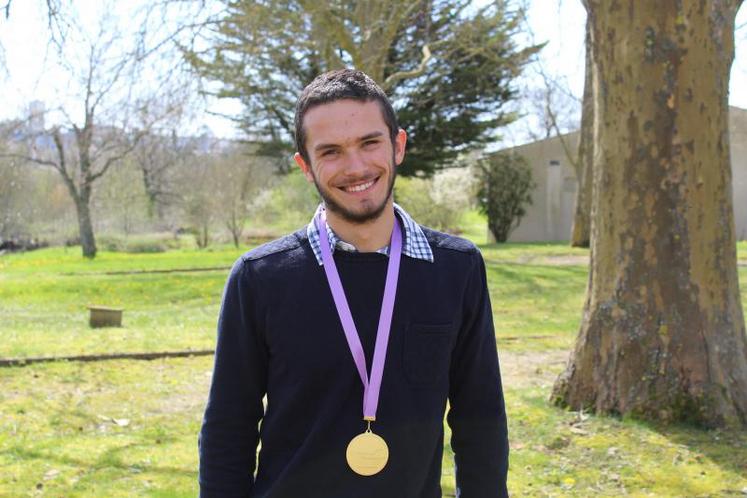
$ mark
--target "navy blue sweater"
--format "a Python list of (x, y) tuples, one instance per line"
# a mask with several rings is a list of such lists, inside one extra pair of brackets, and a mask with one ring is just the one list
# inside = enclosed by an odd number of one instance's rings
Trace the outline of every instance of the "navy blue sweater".
[[(479, 251), (469, 241), (424, 229), (434, 254), (434, 263), (403, 256), (376, 421), (371, 428), (389, 443), (389, 462), (379, 474), (363, 478), (348, 468), (344, 454), (349, 441), (366, 428), (361, 416), (363, 388), (351, 356), (322, 267), (318, 264), (303, 230), (245, 253), (234, 265), (225, 288), (218, 326), (218, 340), (212, 385), (200, 435), (200, 488), (202, 497), (333, 498), (440, 498), (441, 463), (443, 456), (443, 419), (448, 398), (457, 485), (462, 498), (493, 498), (507, 496), (508, 444), (505, 411), (484, 264)], [(388, 257), (377, 253), (353, 253), (338, 250), (333, 254), (370, 368), (386, 273)], [(255, 475), (257, 444), (261, 446)]]

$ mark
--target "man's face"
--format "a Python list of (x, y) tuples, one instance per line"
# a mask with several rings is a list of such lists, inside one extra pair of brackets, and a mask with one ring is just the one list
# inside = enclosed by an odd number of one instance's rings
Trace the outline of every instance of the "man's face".
[(395, 167), (402, 163), (407, 135), (400, 129), (393, 144), (378, 103), (374, 101), (366, 102), (345, 99), (314, 107), (306, 113), (303, 123), (306, 133), (306, 147), (310, 161), (308, 165), (298, 152), (294, 158), (310, 182), (314, 182), (329, 211), (352, 223), (364, 223), (378, 218), (390, 200), (395, 177)]

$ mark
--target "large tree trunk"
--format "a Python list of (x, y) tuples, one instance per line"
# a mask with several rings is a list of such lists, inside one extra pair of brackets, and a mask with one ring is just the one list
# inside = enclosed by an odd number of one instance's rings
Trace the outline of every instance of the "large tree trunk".
[(596, 97), (595, 143), (591, 273), (583, 320), (575, 349), (564, 372), (554, 386), (553, 401), (566, 406), (666, 420), (689, 420), (709, 426), (747, 424), (747, 342), (737, 278), (732, 198), (727, 96), (734, 37), (734, 19), (741, 0), (672, 0), (648, 2), (593, 0), (589, 2), (598, 89)]
[(594, 123), (594, 88), (591, 28), (590, 21), (587, 17), (585, 40), (585, 79), (582, 106), (581, 125), (577, 158), (577, 175), (578, 187), (576, 197), (574, 217), (571, 235), (571, 246), (576, 247), (589, 247), (590, 243), (591, 217), (591, 210), (593, 186), (592, 180), (593, 173), (594, 139), (593, 135)]

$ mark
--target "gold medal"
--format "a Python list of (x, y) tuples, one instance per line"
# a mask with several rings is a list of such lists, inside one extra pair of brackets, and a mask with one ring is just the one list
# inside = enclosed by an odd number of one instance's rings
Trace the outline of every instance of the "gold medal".
[(360, 434), (351, 440), (347, 447), (346, 456), (348, 464), (353, 471), (362, 476), (371, 476), (381, 471), (387, 464), (389, 453), (387, 444), (381, 437), (371, 432), (370, 427), (365, 432)]

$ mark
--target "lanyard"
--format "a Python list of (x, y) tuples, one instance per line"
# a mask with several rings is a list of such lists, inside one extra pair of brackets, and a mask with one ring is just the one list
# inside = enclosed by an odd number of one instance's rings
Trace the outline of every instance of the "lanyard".
[(330, 248), (326, 220), (326, 214), (323, 210), (316, 219), (323, 264), (326, 275), (348, 344), (364, 388), (363, 410), (364, 420), (371, 421), (375, 420), (386, 354), (390, 332), (400, 264), (402, 243), (401, 229), (395, 216), (392, 234), (385, 287), (378, 326), (370, 378), (367, 372), (365, 356)]

